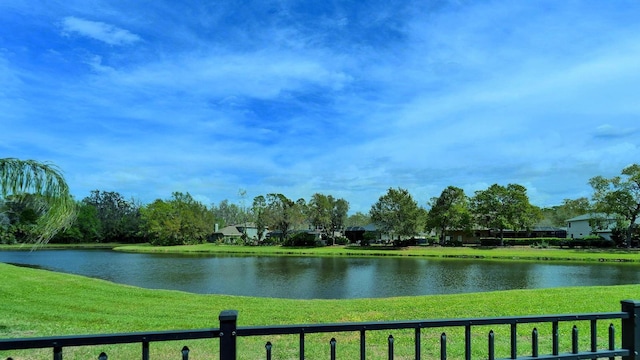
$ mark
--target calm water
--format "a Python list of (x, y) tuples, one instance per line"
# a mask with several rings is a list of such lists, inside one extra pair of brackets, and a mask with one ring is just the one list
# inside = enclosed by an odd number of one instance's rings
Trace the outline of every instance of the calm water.
[(575, 286), (634, 284), (640, 282), (640, 265), (618, 264), (549, 263), (419, 259), (413, 258), (325, 258), (303, 257), (258, 257), (137, 254), (100, 250), (39, 250), (34, 252), (22, 251), (0, 251), (0, 262), (29, 265), (56, 271), (83, 275), (146, 288), (180, 290), (195, 293), (307, 299), (317, 298), (332, 299), (381, 297), (478, 292), (499, 290)]

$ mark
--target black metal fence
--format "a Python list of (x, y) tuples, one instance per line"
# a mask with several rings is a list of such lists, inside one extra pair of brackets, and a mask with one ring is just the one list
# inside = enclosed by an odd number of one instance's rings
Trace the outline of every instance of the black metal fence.
[[(27, 349), (52, 348), (54, 360), (63, 360), (63, 348), (70, 347), (133, 343), (142, 344), (142, 360), (149, 359), (149, 343), (154, 342), (219, 338), (219, 360), (237, 360), (237, 338), (254, 336), (299, 335), (299, 359), (305, 359), (305, 338), (306, 334), (329, 333), (360, 333), (360, 359), (367, 359), (367, 333), (386, 330), (413, 329), (414, 335), (415, 359), (422, 359), (422, 329), (431, 328), (464, 328), (464, 359), (472, 359), (472, 329), (477, 327), (496, 326), (508, 326), (510, 330), (510, 359), (578, 359), (621, 358), (625, 360), (640, 360), (640, 302), (625, 299), (620, 312), (506, 317), (461, 319), (350, 323), (245, 327), (237, 327), (238, 312), (230, 309), (219, 314), (219, 328), (195, 330), (96, 335), (69, 336), (15, 339), (0, 339), (0, 351)], [(537, 328), (532, 328), (530, 341), (526, 341), (530, 355), (525, 356), (519, 355), (518, 326), (524, 324), (551, 324), (551, 354), (539, 354), (539, 336)], [(571, 351), (560, 353), (559, 324), (565, 322), (578, 322), (585, 321), (590, 323), (589, 349), (580, 349), (578, 327), (574, 326), (571, 332)], [(598, 323), (603, 321), (611, 322), (608, 327), (607, 344), (598, 344)], [(487, 359), (495, 359), (495, 335), (492, 329), (487, 335)], [(443, 332), (440, 337), (439, 352), (440, 359), (447, 359), (447, 335)], [(336, 359), (338, 344), (336, 338), (331, 338), (328, 343), (331, 360)], [(394, 337), (390, 334), (387, 339), (388, 359), (394, 359)], [(265, 346), (265, 358), (271, 360), (273, 345), (269, 340)], [(182, 360), (188, 360), (190, 349), (186, 346), (181, 349)], [(613, 320), (620, 320), (620, 334), (616, 336), (616, 328), (613, 324)], [(103, 352), (96, 357), (100, 360), (108, 360), (108, 355)]]

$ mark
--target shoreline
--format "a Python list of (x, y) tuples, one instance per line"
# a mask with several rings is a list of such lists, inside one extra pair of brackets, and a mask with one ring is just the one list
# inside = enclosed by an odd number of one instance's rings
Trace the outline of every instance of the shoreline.
[(370, 247), (364, 249), (352, 246), (333, 246), (313, 248), (295, 248), (275, 246), (255, 247), (231, 245), (201, 244), (197, 245), (167, 246), (133, 245), (117, 246), (112, 249), (116, 251), (147, 253), (210, 254), (260, 256), (313, 256), (328, 257), (335, 256), (358, 257), (415, 257), (449, 259), (458, 259), (514, 261), (583, 262), (640, 263), (640, 251), (633, 249), (560, 249), (552, 248), (542, 249), (527, 247), (498, 247), (492, 248), (470, 247), (416, 247), (400, 248)]
[(378, 246), (363, 248), (356, 246), (333, 246), (308, 248), (273, 246), (253, 246), (206, 244), (169, 246), (153, 246), (146, 244), (86, 243), (84, 244), (48, 244), (35, 247), (29, 244), (11, 245), (0, 245), (0, 251), (74, 250), (110, 250), (137, 253), (207, 254), (216, 255), (255, 256), (298, 256), (321, 257), (414, 257), (448, 259), (460, 259), (486, 261), (534, 261), (557, 262), (594, 262), (617, 263), (640, 263), (640, 249), (570, 249), (548, 248), (533, 248), (528, 246), (494, 247), (454, 247), (424, 246), (401, 248)]
[[(312, 299), (304, 300), (218, 295), (201, 295), (177, 291), (144, 289), (81, 276), (0, 264), (0, 271), (7, 277), (0, 285), (0, 300), (4, 305), (0, 309), (3, 325), (0, 329), (0, 338), (134, 332), (216, 327), (219, 311), (231, 309), (239, 310), (239, 326), (269, 325), (456, 318), (620, 311), (620, 300), (640, 298), (640, 285), (628, 285), (556, 288), (529, 290), (514, 290), (478, 293), (333, 300)], [(184, 345), (194, 349), (210, 348), (210, 341), (175, 343), (154, 343), (153, 347), (158, 353), (152, 358), (169, 359), (172, 352)], [(244, 338), (240, 358), (259, 358), (264, 350), (264, 339)], [(342, 358), (357, 358), (357, 338), (347, 334), (340, 337)], [(295, 354), (298, 344), (295, 338), (270, 337), (279, 350)], [(50, 349), (10, 353), (0, 351), (0, 356), (12, 356), (16, 358), (45, 358), (50, 356)], [(108, 353), (115, 358), (139, 358), (139, 347), (114, 347)], [(323, 338), (309, 338), (309, 357), (320, 358), (328, 340)], [(370, 346), (384, 354), (387, 332), (371, 334)], [(94, 358), (98, 352), (89, 348), (68, 350), (70, 358)], [(508, 329), (495, 329), (503, 333), (496, 348), (503, 352), (508, 348)], [(423, 332), (424, 339), (438, 339), (441, 329), (436, 329)], [(599, 342), (605, 342), (607, 321), (599, 330)], [(531, 329), (523, 326), (518, 328), (521, 336), (530, 336)], [(569, 335), (573, 323), (568, 323), (560, 329)], [(579, 324), (581, 332), (588, 333), (590, 326), (586, 324)], [(397, 332), (398, 344), (410, 343)], [(452, 346), (451, 353), (462, 351), (462, 346)], [(425, 358), (437, 358), (437, 353), (427, 353)], [(581, 342), (586, 347), (587, 337), (580, 337)], [(216, 359), (214, 354), (198, 358)], [(486, 354), (478, 353), (473, 358), (483, 358)]]

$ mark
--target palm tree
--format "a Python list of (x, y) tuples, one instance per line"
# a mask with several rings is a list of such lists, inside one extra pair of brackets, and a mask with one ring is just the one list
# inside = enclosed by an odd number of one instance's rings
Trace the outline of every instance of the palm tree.
[(0, 199), (12, 195), (19, 196), (29, 194), (35, 195), (44, 200), (39, 210), (44, 211), (43, 215), (36, 221), (34, 232), (36, 236), (32, 241), (36, 244), (45, 244), (59, 231), (68, 227), (75, 219), (75, 203), (69, 192), (69, 189), (58, 167), (52, 164), (39, 162), (34, 160), (22, 160), (14, 158), (0, 158)]

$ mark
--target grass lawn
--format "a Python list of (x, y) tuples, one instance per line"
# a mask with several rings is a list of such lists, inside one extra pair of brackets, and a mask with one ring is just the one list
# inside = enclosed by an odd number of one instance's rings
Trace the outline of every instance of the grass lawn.
[[(220, 311), (231, 308), (239, 311), (239, 326), (279, 324), (295, 324), (479, 317), (517, 315), (619, 311), (622, 299), (640, 299), (640, 286), (581, 287), (538, 290), (523, 290), (453, 295), (341, 300), (300, 300), (193, 294), (175, 291), (151, 290), (116, 284), (101, 280), (9, 265), (0, 263), (0, 338), (30, 337), (39, 336), (190, 329), (218, 327), (217, 317)], [(297, 359), (298, 337), (272, 336), (267, 338), (239, 338), (239, 359), (264, 358), (264, 344), (268, 341), (274, 343), (274, 359)], [(338, 341), (338, 357), (345, 359), (358, 358), (359, 333), (308, 335), (306, 351), (308, 359), (328, 358), (330, 337), (335, 336)], [(175, 343), (151, 343), (151, 359), (179, 358), (179, 352), (183, 345), (191, 347), (191, 359), (217, 359), (217, 340), (203, 340)], [(413, 349), (413, 332), (392, 331), (367, 334), (367, 350), (370, 358), (386, 358), (386, 337), (392, 332), (395, 338), (396, 359), (410, 359)], [(463, 353), (463, 336), (458, 329), (434, 329), (422, 331), (424, 358), (437, 358), (440, 333), (447, 330), (449, 342), (449, 358), (460, 358)], [(140, 358), (140, 344), (89, 348), (65, 349), (65, 359), (97, 358), (99, 352), (106, 351), (111, 359)], [(474, 329), (473, 338), (474, 359), (486, 356), (486, 337), (489, 329)], [(0, 358), (11, 356), (16, 359), (51, 358), (51, 349), (0, 353)], [(495, 329), (497, 340), (497, 357), (508, 357), (508, 327)], [(533, 326), (519, 326), (519, 353), (528, 354), (530, 346), (527, 342)], [(561, 351), (568, 351), (570, 347), (570, 328), (573, 324), (566, 323), (561, 326)], [(541, 353), (550, 351), (550, 328), (540, 328)], [(580, 324), (581, 349), (588, 349), (589, 323)], [(601, 345), (606, 341), (606, 324), (600, 324), (599, 334)]]
[(548, 248), (544, 249), (527, 247), (499, 247), (493, 248), (471, 247), (441, 247), (437, 246), (421, 247), (396, 248), (380, 246), (365, 248), (357, 246), (333, 246), (313, 248), (295, 248), (275, 246), (259, 246), (261, 247), (206, 244), (173, 246), (163, 246), (135, 245), (114, 247), (119, 251), (144, 252), (207, 253), (260, 255), (294, 255), (317, 256), (404, 256), (454, 258), (494, 259), (498, 260), (573, 261), (585, 261), (640, 262), (640, 251), (636, 249), (568, 249)]

